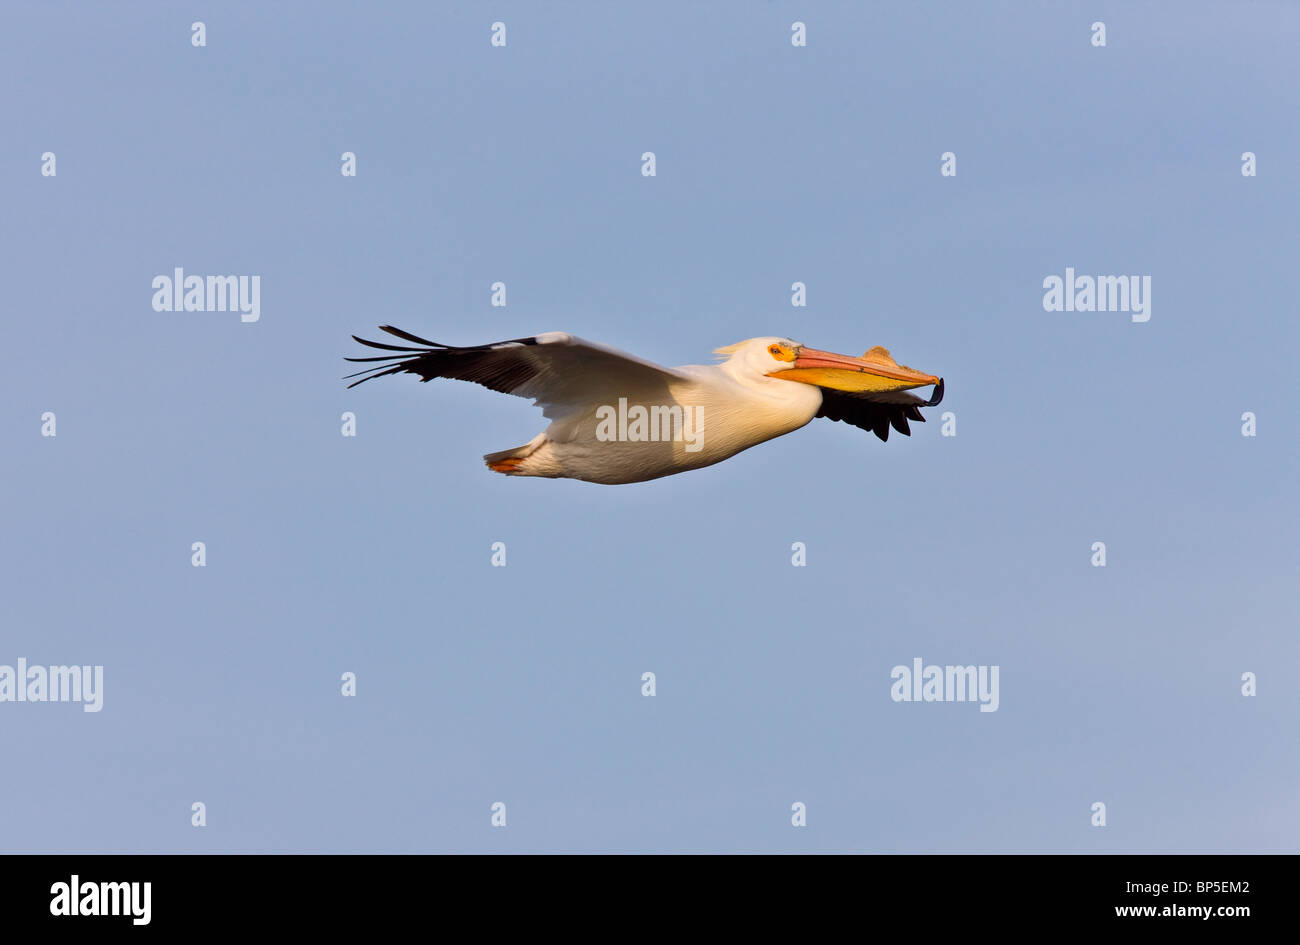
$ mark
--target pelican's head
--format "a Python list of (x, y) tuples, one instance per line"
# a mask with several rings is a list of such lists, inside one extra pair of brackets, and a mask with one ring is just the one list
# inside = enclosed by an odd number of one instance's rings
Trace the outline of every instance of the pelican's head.
[(762, 336), (719, 349), (715, 353), (729, 356), (727, 364), (739, 372), (753, 376), (763, 376), (810, 384), (818, 387), (853, 392), (891, 392), (942, 383), (941, 379), (898, 364), (882, 346), (873, 347), (860, 358), (810, 348), (786, 338)]

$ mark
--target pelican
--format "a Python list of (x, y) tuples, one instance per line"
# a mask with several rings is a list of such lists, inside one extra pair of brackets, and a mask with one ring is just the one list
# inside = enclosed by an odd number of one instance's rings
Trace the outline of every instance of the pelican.
[[(898, 364), (884, 347), (874, 347), (858, 358), (810, 348), (788, 338), (758, 337), (715, 350), (722, 363), (667, 368), (560, 331), (478, 346), (456, 347), (432, 342), (389, 325), (380, 330), (419, 347), (352, 338), (367, 347), (393, 353), (345, 360), (372, 364), (344, 379), (359, 377), (348, 389), (375, 378), (405, 372), (422, 379), (449, 378), (474, 382), (496, 391), (533, 399), (551, 424), (527, 444), (483, 457), (490, 470), (507, 475), (574, 479), (605, 484), (641, 482), (715, 464), (760, 443), (801, 428), (817, 417), (844, 422), (872, 432), (885, 442), (891, 429), (910, 436), (908, 420), (925, 421), (918, 407), (938, 405), (943, 395), (943, 379)], [(928, 401), (906, 391), (931, 384), (934, 388)]]

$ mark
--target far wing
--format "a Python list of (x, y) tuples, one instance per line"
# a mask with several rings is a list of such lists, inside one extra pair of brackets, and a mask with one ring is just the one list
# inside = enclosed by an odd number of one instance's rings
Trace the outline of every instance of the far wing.
[(822, 387), (823, 403), (816, 416), (847, 423), (873, 432), (883, 441), (887, 441), (891, 426), (901, 434), (910, 436), (909, 420), (926, 422), (918, 407), (938, 405), (941, 401), (944, 393), (943, 380), (934, 387), (931, 398), (927, 400), (907, 392), (846, 392)]

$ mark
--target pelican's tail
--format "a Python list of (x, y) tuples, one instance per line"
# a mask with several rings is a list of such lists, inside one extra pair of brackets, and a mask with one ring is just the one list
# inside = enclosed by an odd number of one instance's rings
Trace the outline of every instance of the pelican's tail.
[(519, 468), (528, 454), (531, 450), (530, 446), (526, 445), (512, 449), (488, 454), (483, 457), (486, 464), (493, 471), (509, 475), (521, 475)]
[(548, 475), (547, 472), (532, 468), (530, 463), (526, 469), (526, 462), (539, 448), (545, 441), (545, 433), (541, 433), (527, 444), (515, 448), (488, 454), (483, 457), (486, 464), (491, 470), (508, 475)]

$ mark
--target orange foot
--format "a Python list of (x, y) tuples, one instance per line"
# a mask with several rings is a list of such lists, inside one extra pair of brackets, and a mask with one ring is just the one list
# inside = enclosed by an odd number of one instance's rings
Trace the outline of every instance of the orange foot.
[(523, 461), (521, 458), (507, 458), (502, 460), (489, 463), (489, 468), (497, 472), (505, 474), (516, 474)]

